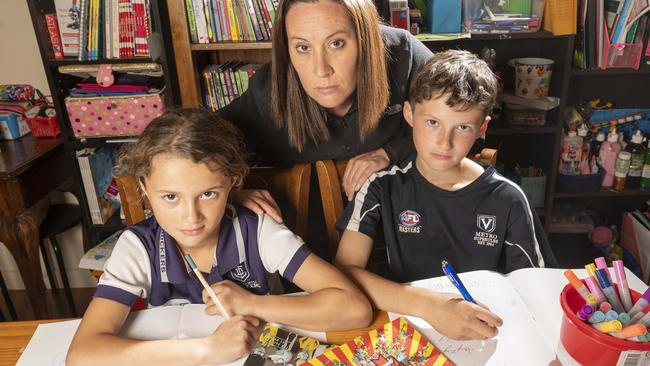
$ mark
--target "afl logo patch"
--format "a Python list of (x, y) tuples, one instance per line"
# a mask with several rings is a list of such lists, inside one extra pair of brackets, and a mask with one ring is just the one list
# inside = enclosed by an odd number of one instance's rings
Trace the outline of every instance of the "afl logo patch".
[(416, 212), (411, 210), (406, 210), (401, 213), (399, 217), (400, 221), (401, 224), (406, 226), (409, 227), (413, 227), (419, 225), (421, 219), (420, 215)]

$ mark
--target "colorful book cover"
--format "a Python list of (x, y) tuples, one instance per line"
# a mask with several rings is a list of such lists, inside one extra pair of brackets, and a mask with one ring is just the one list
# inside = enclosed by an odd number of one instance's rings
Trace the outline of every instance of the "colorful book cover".
[(306, 361), (321, 354), (331, 346), (322, 343), (316, 339), (301, 335), (267, 324), (262, 331), (257, 343), (253, 346), (250, 354), (244, 363), (244, 366), (259, 366), (298, 365), (305, 364)]
[(322, 366), (363, 365), (420, 366), (428, 365), (445, 366), (454, 365), (434, 345), (425, 338), (404, 318), (400, 317), (385, 325), (340, 346), (327, 350), (321, 355), (309, 360), (305, 365)]
[(81, 258), (78, 266), (80, 268), (92, 270), (103, 271), (105, 263), (110, 256), (114, 248), (116, 243), (123, 231), (124, 230), (119, 230), (108, 237), (84, 254)]

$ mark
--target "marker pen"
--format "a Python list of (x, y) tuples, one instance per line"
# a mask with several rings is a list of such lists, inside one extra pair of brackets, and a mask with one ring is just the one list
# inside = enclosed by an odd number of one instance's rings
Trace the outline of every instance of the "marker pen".
[(618, 313), (616, 312), (617, 311), (611, 310), (605, 313), (605, 321), (616, 320), (618, 320)]
[(600, 304), (606, 301), (606, 299), (600, 287), (597, 282), (596, 278), (591, 276), (589, 276), (583, 281), (585, 281), (587, 286), (591, 293), (595, 295), (597, 298), (597, 304)]
[(607, 265), (607, 263), (604, 257), (599, 257), (595, 259), (595, 262), (597, 269), (604, 269), (606, 272), (607, 277), (610, 283), (612, 283), (611, 277), (610, 276), (609, 269)]
[(650, 325), (650, 312), (648, 313), (646, 313), (641, 319), (637, 321), (637, 323), (645, 325), (647, 327), (649, 327)]
[(621, 322), (623, 326), (629, 325), (631, 323), (631, 319), (629, 315), (627, 313), (623, 312), (618, 314), (618, 318), (617, 319)]
[(591, 293), (587, 296), (586, 304), (590, 306), (595, 309), (597, 308), (598, 301), (597, 296)]
[(594, 278), (595, 280), (596, 278), (595, 272), (596, 268), (595, 264), (591, 263), (584, 266), (589, 277), (590, 276)]
[(576, 314), (580, 320), (585, 321), (590, 318), (594, 311), (592, 307), (588, 305), (586, 305), (576, 312)]
[(613, 264), (618, 286), (618, 292), (620, 296), (625, 311), (630, 311), (632, 307), (631, 298), (628, 284), (622, 260), (614, 260)]
[(635, 337), (628, 338), (625, 340), (636, 342), (644, 342), (648, 341), (647, 334), (647, 333), (644, 335), (643, 335)]
[(622, 330), (622, 324), (617, 320), (610, 320), (612, 321), (608, 321), (592, 324), (592, 328), (593, 327), (601, 332), (606, 333), (617, 332)]
[(600, 310), (605, 313), (606, 313), (611, 310), (612, 310), (612, 307), (610, 303), (606, 301), (599, 305), (599, 310)]
[(563, 272), (565, 276), (576, 290), (583, 298), (586, 301), (584, 302), (588, 301), (588, 295), (590, 295), (590, 293), (586, 286), (580, 281), (572, 270), (567, 270)]
[(644, 308), (650, 305), (650, 288), (648, 288), (644, 293), (641, 298), (639, 298), (629, 311), (628, 314), (633, 317)]
[(588, 317), (588, 322), (593, 324), (598, 323), (605, 321), (605, 314), (601, 311), (598, 310), (598, 311), (593, 312), (593, 313), (589, 319)]
[(625, 311), (615, 291), (606, 275), (606, 270), (598, 268), (596, 272), (599, 282), (606, 297), (614, 310), (618, 313), (624, 312)]
[(640, 311), (638, 312), (631, 318), (631, 323), (638, 323), (640, 319), (644, 316), (649, 312), (650, 312), (650, 305), (645, 307)]
[(647, 333), (647, 328), (640, 324), (636, 324), (628, 326), (621, 329), (621, 331), (609, 333), (611, 335), (617, 338), (624, 339), (641, 336)]

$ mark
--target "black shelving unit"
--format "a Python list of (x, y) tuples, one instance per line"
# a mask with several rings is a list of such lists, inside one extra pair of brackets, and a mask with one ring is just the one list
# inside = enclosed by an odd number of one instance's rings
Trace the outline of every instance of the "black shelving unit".
[[(80, 61), (74, 58), (54, 59), (47, 28), (44, 17), (45, 13), (55, 13), (54, 0), (27, 0), (28, 5), (41, 56), (55, 108), (59, 119), (65, 151), (73, 166), (73, 178), (79, 193), (83, 225), (86, 237), (90, 239), (85, 245), (92, 246), (124, 226), (117, 211), (104, 225), (93, 225), (90, 215), (78, 163), (76, 156), (76, 151), (90, 147), (119, 146), (119, 143), (113, 143), (109, 141), (125, 139), (123, 137), (78, 139), (74, 136), (64, 102), (71, 88), (82, 79), (71, 75), (63, 74), (58, 71), (59, 66), (70, 65), (83, 65), (156, 62), (160, 64), (163, 72), (162, 83), (165, 88), (165, 102), (167, 106), (173, 106), (178, 104), (178, 84), (171, 42), (163, 42), (164, 38), (169, 40), (171, 35), (166, 1), (151, 1), (151, 14), (154, 31), (159, 34), (149, 39), (153, 58), (106, 59), (95, 61)], [(154, 54), (154, 49), (159, 54)]]
[(481, 34), (459, 39), (446, 41), (427, 41), (423, 42), (434, 52), (446, 49), (465, 49), (480, 55), (481, 48), (488, 47), (494, 49), (497, 55), (496, 70), (503, 84), (503, 90), (510, 91), (514, 90), (515, 78), (514, 69), (506, 64), (509, 59), (525, 57), (538, 57), (551, 59), (555, 61), (549, 95), (560, 98), (560, 106), (547, 112), (546, 123), (542, 126), (521, 127), (509, 125), (504, 116), (491, 121), (486, 136), (486, 147), (498, 148), (498, 160), (504, 163), (507, 169), (511, 169), (517, 164), (524, 166), (531, 165), (542, 168), (547, 175), (545, 202), (544, 207), (536, 208), (536, 212), (544, 222), (547, 229), (550, 222), (549, 217), (553, 207), (555, 184), (561, 144), (563, 119), (568, 93), (568, 86), (570, 75), (574, 36), (555, 36), (548, 32), (500, 34)]

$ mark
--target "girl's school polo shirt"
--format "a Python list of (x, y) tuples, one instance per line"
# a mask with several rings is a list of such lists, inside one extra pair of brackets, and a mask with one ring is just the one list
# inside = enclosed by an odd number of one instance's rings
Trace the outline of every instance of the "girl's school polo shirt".
[[(186, 264), (173, 238), (160, 227), (155, 218), (151, 217), (141, 223), (131, 226), (120, 236), (111, 255), (106, 264), (94, 296), (113, 300), (131, 307), (138, 297), (146, 299), (149, 307), (182, 303), (202, 303), (202, 285)], [(302, 240), (283, 225), (277, 223), (267, 215), (258, 216), (246, 208), (229, 206), (223, 218), (215, 254), (215, 262), (209, 274), (204, 272), (207, 282), (211, 284), (227, 279), (256, 294), (269, 294), (267, 276), (277, 272), (291, 282), (294, 276), (310, 252)]]

